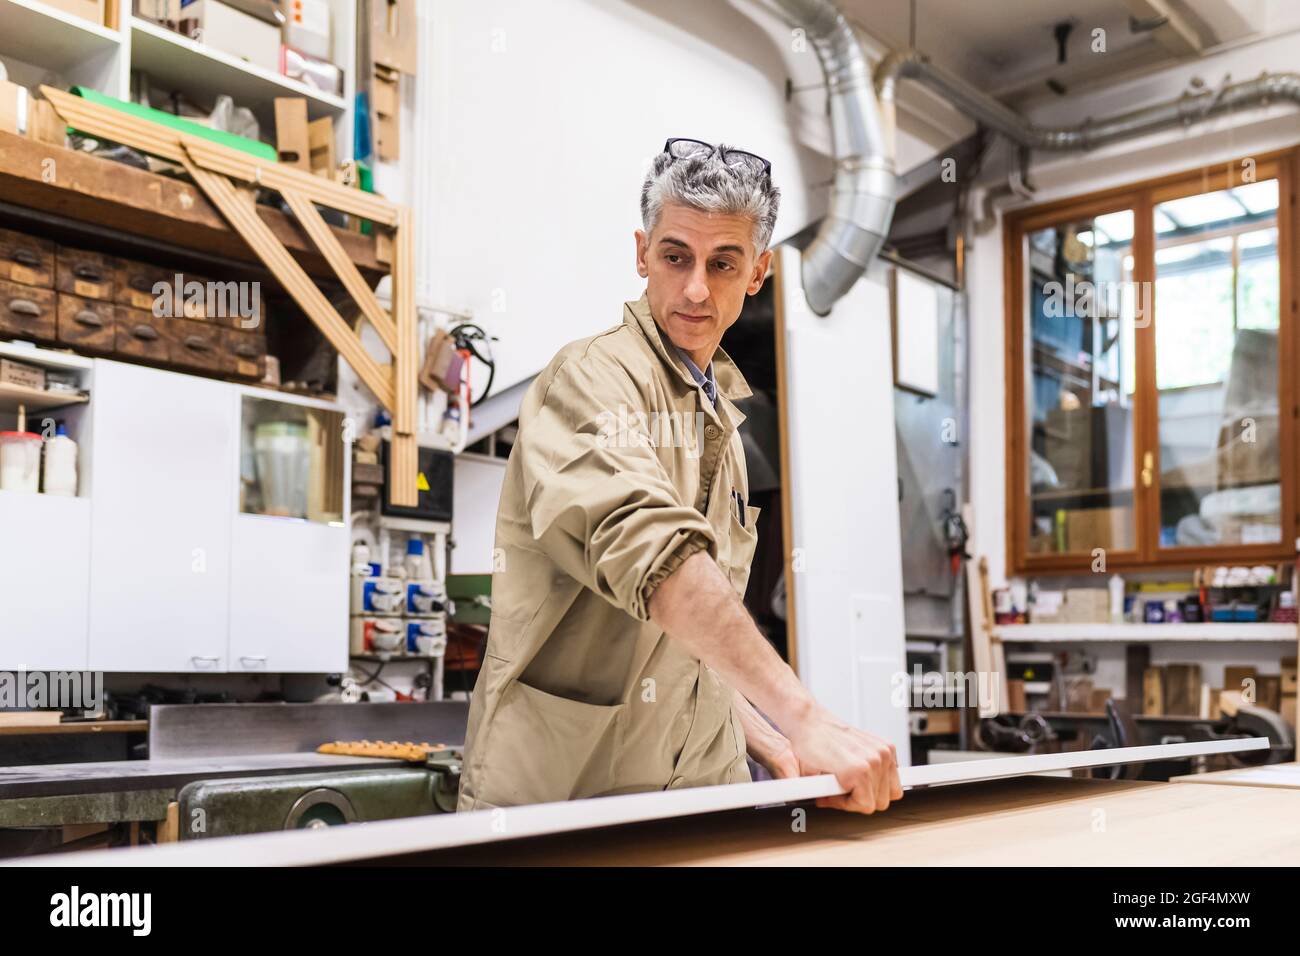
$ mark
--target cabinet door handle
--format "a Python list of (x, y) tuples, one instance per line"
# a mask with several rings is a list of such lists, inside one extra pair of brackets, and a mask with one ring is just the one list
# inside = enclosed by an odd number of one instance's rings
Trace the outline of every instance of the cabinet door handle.
[(245, 655), (240, 658), (242, 664), (246, 667), (264, 668), (267, 663), (267, 657), (264, 655)]
[(17, 314), (35, 317), (39, 317), (41, 313), (39, 306), (30, 299), (20, 298), (15, 298), (8, 301), (10, 311)]
[(192, 662), (197, 669), (214, 669), (219, 663), (221, 658), (213, 656), (197, 656), (192, 656)]
[(1143, 457), (1143, 466), (1141, 472), (1141, 479), (1144, 487), (1152, 487), (1154, 476), (1154, 454), (1148, 450)]
[(95, 311), (84, 309), (77, 312), (74, 317), (75, 321), (79, 324), (92, 327), (99, 328), (104, 327), (104, 322)]
[(149, 325), (141, 323), (131, 327), (131, 334), (137, 338), (148, 341), (156, 340), (159, 336), (158, 330)]
[(19, 264), (31, 267), (37, 267), (40, 263), (40, 257), (30, 249), (20, 247), (14, 249), (11, 254), (11, 259)]

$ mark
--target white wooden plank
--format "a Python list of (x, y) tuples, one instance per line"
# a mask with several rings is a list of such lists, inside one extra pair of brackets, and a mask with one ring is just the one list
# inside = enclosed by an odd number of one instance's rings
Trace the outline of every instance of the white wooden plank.
[[(809, 800), (844, 792), (832, 774), (791, 779), (655, 792), (385, 821), (310, 831), (292, 831), (195, 841), (144, 848), (92, 851), (6, 861), (5, 866), (304, 866), (337, 863), (700, 814)], [(899, 773), (904, 788), (953, 784), (1058, 770), (1267, 749), (1266, 737), (1218, 741), (1124, 748), (1111, 750), (1016, 756), (963, 763), (903, 768)]]

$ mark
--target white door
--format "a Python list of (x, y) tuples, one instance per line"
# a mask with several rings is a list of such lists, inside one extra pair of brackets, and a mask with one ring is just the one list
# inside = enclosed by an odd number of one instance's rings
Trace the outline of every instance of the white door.
[(237, 513), (234, 521), (231, 578), (229, 665), (231, 671), (307, 672), (324, 673), (347, 671), (348, 661), (349, 532), (346, 527), (304, 520)]
[(149, 672), (226, 671), (229, 627), (231, 509), (234, 498), (235, 414), (229, 384), (100, 359), (96, 362), (90, 578), (89, 666), (95, 670)]
[(0, 670), (82, 670), (87, 668), (87, 612), (91, 508), (89, 498), (0, 491)]

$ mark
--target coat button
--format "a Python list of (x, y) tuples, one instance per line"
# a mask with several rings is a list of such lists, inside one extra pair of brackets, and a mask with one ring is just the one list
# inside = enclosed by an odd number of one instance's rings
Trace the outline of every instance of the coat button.
[(707, 440), (715, 440), (720, 436), (720, 431), (714, 424), (707, 424), (704, 433)]

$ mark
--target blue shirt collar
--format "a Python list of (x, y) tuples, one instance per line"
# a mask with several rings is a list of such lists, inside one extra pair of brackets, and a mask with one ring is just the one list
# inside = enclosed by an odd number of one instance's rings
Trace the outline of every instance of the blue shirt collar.
[(686, 366), (688, 371), (698, 386), (702, 388), (712, 404), (716, 405), (717, 397), (717, 387), (713, 369), (713, 363), (710, 362), (705, 372), (702, 372), (686, 352), (674, 344), (674, 347)]

